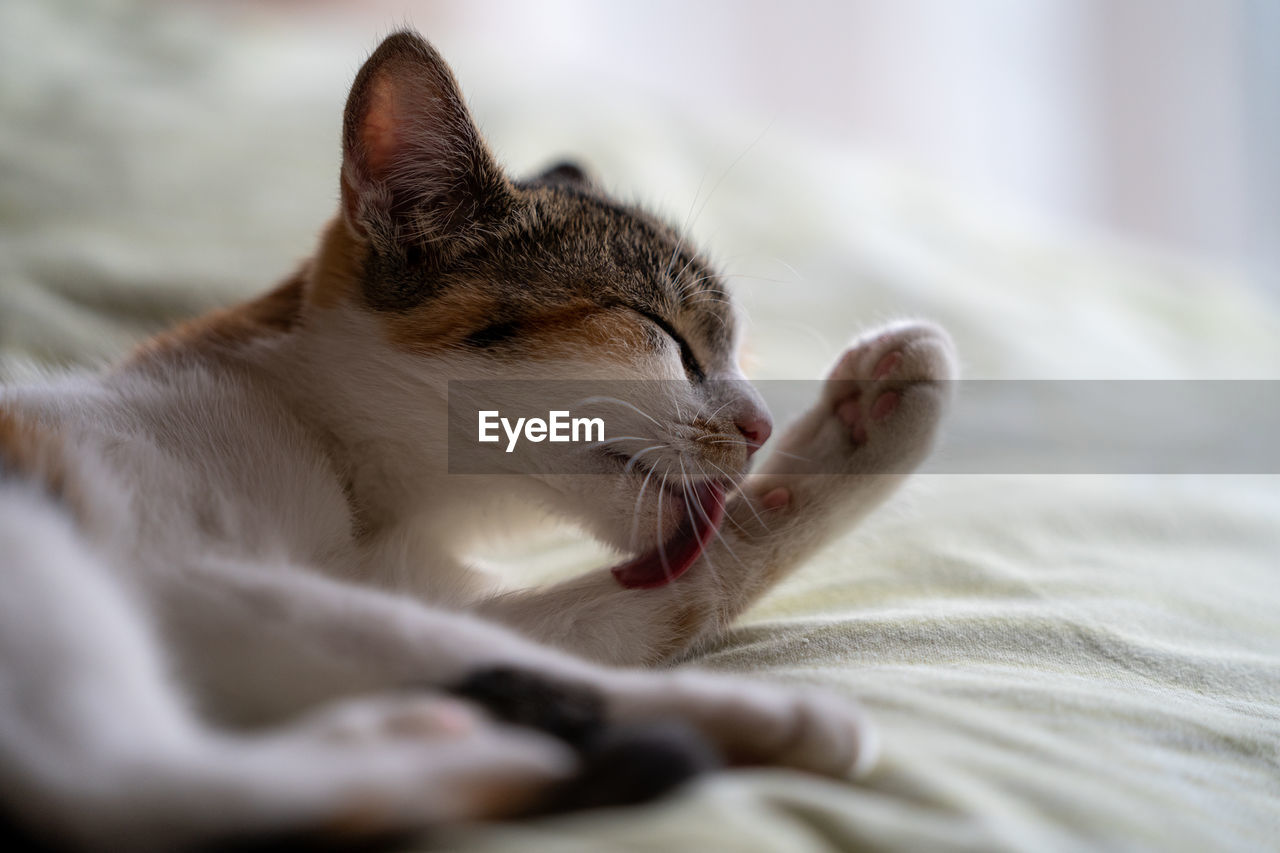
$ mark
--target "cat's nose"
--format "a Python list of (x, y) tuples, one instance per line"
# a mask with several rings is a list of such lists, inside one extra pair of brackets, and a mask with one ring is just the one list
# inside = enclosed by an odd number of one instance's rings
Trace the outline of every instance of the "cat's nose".
[(751, 406), (735, 418), (735, 425), (748, 443), (748, 456), (753, 454), (767, 441), (771, 434), (773, 426), (772, 419), (768, 411), (762, 407)]

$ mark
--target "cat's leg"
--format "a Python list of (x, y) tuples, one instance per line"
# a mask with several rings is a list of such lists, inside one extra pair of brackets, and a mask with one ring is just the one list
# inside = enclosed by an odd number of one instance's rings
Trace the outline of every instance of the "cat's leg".
[(506, 814), (523, 809), (553, 783), (574, 772), (576, 759), (556, 741), (529, 731), (497, 727), (456, 699), (420, 694), (353, 700), (265, 734), (237, 736), (216, 733), (194, 716), (173, 684), (143, 607), (85, 544), (62, 509), (29, 486), (0, 480), (0, 815), (0, 843), (54, 844), (60, 849), (152, 851), (226, 839), (401, 832), (446, 820)]
[[(697, 673), (647, 672), (609, 669), (537, 643), (509, 629), (471, 615), (432, 608), (417, 601), (288, 567), (218, 565), (192, 568), (163, 582), (164, 637), (183, 671), (191, 677), (206, 708), (224, 718), (262, 722), (284, 719), (300, 710), (352, 694), (390, 690), (446, 690), (482, 705), (501, 719), (550, 732), (590, 751), (612, 730), (674, 719), (690, 725), (733, 762), (777, 764), (840, 774), (868, 757), (863, 720), (856, 710), (823, 696)], [(615, 771), (625, 776), (632, 768), (622, 763)]]
[(742, 611), (838, 533), (848, 529), (884, 500), (925, 457), (935, 436), (956, 371), (951, 341), (940, 328), (926, 323), (898, 323), (867, 334), (850, 346), (835, 364), (815, 405), (773, 443), (773, 452), (760, 472), (747, 479), (738, 498), (729, 505), (720, 535), (691, 570), (673, 582), (655, 589), (623, 589), (607, 569), (543, 589), (506, 594), (479, 604), (480, 610), (538, 639), (613, 664), (650, 664), (664, 661), (722, 632)]

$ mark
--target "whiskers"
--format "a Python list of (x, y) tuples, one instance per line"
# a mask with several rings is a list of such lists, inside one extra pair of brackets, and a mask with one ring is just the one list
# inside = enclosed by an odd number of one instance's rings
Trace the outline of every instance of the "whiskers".
[(614, 404), (635, 412), (649, 421), (661, 430), (665, 428), (663, 423), (631, 402), (617, 397), (598, 395), (579, 399), (576, 405), (581, 408), (593, 405), (606, 404)]
[[(664, 502), (660, 497), (657, 508), (657, 521), (656, 525), (659, 557), (665, 578), (669, 581), (673, 578), (665, 548), (666, 538), (663, 534), (662, 513)], [(668, 476), (670, 469), (664, 472), (660, 492), (665, 493)]]
[[(697, 524), (692, 512), (695, 508), (705, 523), (712, 527), (713, 534), (729, 555), (736, 562), (744, 569), (748, 568), (744, 562), (736, 553), (729, 544), (722, 531), (723, 524), (714, 525), (700, 501), (695, 500), (695, 496), (692, 491), (687, 477), (683, 477), (684, 472), (682, 467), (682, 493), (691, 524), (696, 528)], [(699, 558), (706, 564), (706, 569), (718, 585), (724, 584), (708, 552), (704, 549)], [(728, 519), (727, 512), (721, 517)], [(722, 499), (728, 501), (727, 493)]]
[[(697, 558), (715, 584), (722, 583), (725, 556), (746, 568), (722, 529), (723, 523), (742, 524), (727, 513), (713, 526), (705, 488), (709, 481), (718, 482), (727, 501), (744, 476), (730, 460), (740, 458), (712, 448), (752, 449), (756, 445), (724, 429), (708, 432), (707, 428), (733, 404), (734, 400), (717, 401), (715, 406), (696, 400), (691, 409), (672, 400), (676, 418), (666, 418), (620, 397), (599, 395), (579, 400), (579, 405), (603, 405), (638, 415), (642, 422), (632, 419), (632, 426), (652, 426), (658, 429), (638, 429), (590, 443), (588, 447), (612, 457), (620, 464), (623, 477), (618, 479), (614, 500), (626, 500), (630, 505), (630, 522), (627, 534), (630, 550), (637, 555), (647, 552), (668, 581), (674, 578), (673, 553), (669, 553), (675, 532), (687, 525), (692, 534), (709, 536), (708, 548)], [(768, 522), (748, 499), (748, 508), (761, 528), (768, 530)], [(630, 499), (621, 496), (635, 487), (639, 486)], [(672, 499), (683, 501), (683, 508), (671, 504)]]
[[(669, 448), (670, 444), (655, 444), (643, 449), (632, 455), (623, 468), (624, 474), (630, 474), (639, 462), (640, 457), (649, 452), (656, 450), (663, 450)], [(650, 467), (650, 473), (654, 470)]]
[[(772, 118), (755, 138), (734, 158), (718, 177), (699, 207), (698, 202), (707, 173), (705, 170), (697, 188), (684, 225), (681, 229), (677, 242), (663, 275), (669, 276), (672, 267), (685, 241), (685, 235), (691, 230), (722, 183), (740, 162), (750, 153), (769, 131), (773, 124)], [(673, 279), (678, 281), (679, 274)]]
[[(639, 531), (639, 527), (641, 516), (641, 505), (647, 488), (657, 468), (651, 468), (644, 478), (636, 498), (633, 510), (633, 516), (632, 527), (630, 537), (631, 546), (633, 550), (638, 549)], [(660, 526), (658, 532), (660, 538), (661, 532)]]
[[(768, 524), (755, 508), (754, 503), (743, 494), (742, 500), (753, 515), (757, 522), (766, 533), (771, 532)], [(728, 477), (726, 473), (713, 462), (708, 461), (709, 464), (718, 471)], [(725, 518), (741, 530), (741, 525), (733, 521), (727, 512)]]

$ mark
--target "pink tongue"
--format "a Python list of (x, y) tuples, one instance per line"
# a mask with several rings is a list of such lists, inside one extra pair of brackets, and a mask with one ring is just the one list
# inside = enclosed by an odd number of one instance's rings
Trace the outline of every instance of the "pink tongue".
[(686, 518), (674, 535), (661, 547), (613, 568), (612, 573), (624, 588), (656, 588), (672, 582), (686, 572), (699, 557), (720, 525), (724, 512), (724, 490), (719, 484), (710, 483), (699, 487), (692, 496), (699, 506), (689, 507), (688, 513), (693, 518)]

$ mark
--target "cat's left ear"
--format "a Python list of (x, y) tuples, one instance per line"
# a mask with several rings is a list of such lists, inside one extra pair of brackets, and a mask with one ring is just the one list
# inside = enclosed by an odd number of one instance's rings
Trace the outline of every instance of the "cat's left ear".
[(457, 251), (486, 231), (485, 227), (508, 213), (514, 202), (512, 187), (483, 142), (450, 69), (436, 51), (417, 34), (402, 30), (385, 39), (357, 74), (346, 105), (343, 130), (342, 205), (347, 222), (379, 249)]

